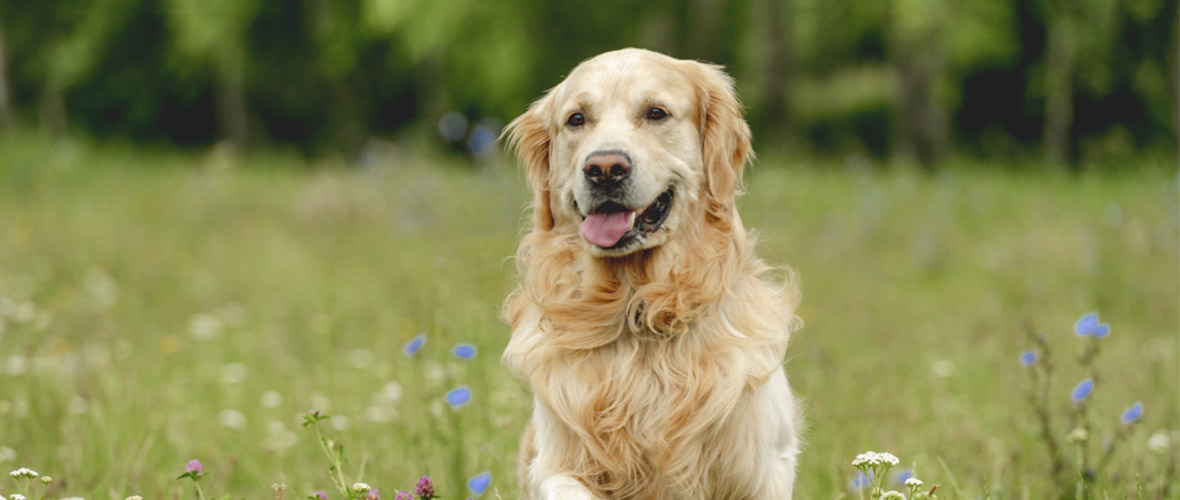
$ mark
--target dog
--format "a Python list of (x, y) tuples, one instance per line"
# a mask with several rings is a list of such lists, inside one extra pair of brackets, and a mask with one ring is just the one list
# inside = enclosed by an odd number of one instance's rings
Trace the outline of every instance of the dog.
[(534, 393), (534, 411), (521, 442), (520, 478), (523, 498), (547, 500), (631, 499), (791, 499), (795, 476), (801, 418), (782, 366), (790, 334), (800, 325), (795, 310), (800, 297), (792, 271), (777, 272), (755, 256), (753, 236), (744, 227), (735, 206), (744, 166), (752, 157), (750, 132), (731, 80), (719, 66), (675, 58), (642, 49), (622, 49), (587, 59), (507, 126), (503, 136), (520, 161), (533, 192), (531, 229), (522, 237), (517, 256), (520, 283), (504, 302), (503, 314), (513, 333), (501, 359), (505, 367), (525, 380)]

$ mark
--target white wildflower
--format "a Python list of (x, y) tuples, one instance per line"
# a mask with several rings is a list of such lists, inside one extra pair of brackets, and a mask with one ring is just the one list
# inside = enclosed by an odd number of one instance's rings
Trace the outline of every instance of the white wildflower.
[(14, 493), (9, 496), (9, 500), (26, 500), (24, 496), (20, 494)]
[(26, 478), (30, 479), (39, 477), (39, 473), (27, 468), (23, 467), (9, 473), (12, 477), (17, 479)]
[(1088, 437), (1088, 434), (1086, 430), (1082, 428), (1074, 428), (1067, 436), (1067, 440), (1072, 443), (1081, 443), (1087, 441)]
[(277, 408), (282, 402), (282, 397), (281, 393), (272, 390), (263, 394), (261, 398), (261, 403), (264, 408)]
[(886, 452), (882, 452), (877, 454), (878, 463), (887, 464), (891, 466), (895, 466), (899, 464), (899, 459), (895, 456), (890, 453)]
[(215, 316), (205, 313), (201, 313), (191, 317), (189, 323), (189, 331), (193, 338), (199, 341), (205, 341), (212, 340), (219, 336), (224, 326), (222, 321)]
[(84, 498), (80, 497), (66, 497), (59, 500), (85, 500)]
[(912, 488), (918, 488), (924, 485), (923, 481), (913, 477), (906, 479), (905, 484), (906, 486)]
[(228, 428), (235, 429), (243, 429), (246, 425), (246, 419), (245, 415), (238, 411), (233, 409), (224, 409), (219, 412), (218, 417), (220, 424)]
[(934, 375), (940, 378), (946, 378), (951, 376), (954, 371), (954, 364), (952, 361), (945, 359), (940, 359), (933, 362), (931, 366), (931, 369)]
[(4, 446), (0, 446), (0, 463), (11, 462), (15, 460), (17, 456), (15, 450), (9, 447)]
[(1169, 447), (1169, 438), (1167, 434), (1163, 432), (1157, 432), (1150, 437), (1147, 441), (1147, 446), (1149, 450), (1158, 453), (1162, 453), (1167, 451)]
[(246, 380), (248, 373), (248, 369), (244, 364), (238, 363), (229, 363), (222, 366), (221, 371), (221, 383), (226, 384), (236, 384)]
[(352, 484), (352, 488), (355, 492), (363, 494), (371, 490), (370, 486), (368, 484), (360, 482)]
[(40, 481), (44, 484), (48, 484), (52, 482), (53, 480), (51, 476), (41, 476)]
[(880, 500), (906, 500), (905, 495), (897, 491), (888, 491), (880, 496)]
[(133, 495), (128, 497), (124, 500), (143, 500), (143, 497), (138, 495)]
[(858, 454), (852, 462), (853, 467), (859, 467), (863, 465), (875, 466), (879, 463), (876, 452), (870, 451)]

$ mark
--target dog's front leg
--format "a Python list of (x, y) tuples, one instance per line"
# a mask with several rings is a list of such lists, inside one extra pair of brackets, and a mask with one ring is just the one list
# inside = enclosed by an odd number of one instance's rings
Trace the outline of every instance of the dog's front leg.
[(565, 475), (555, 475), (547, 478), (542, 481), (539, 488), (539, 500), (599, 500), (587, 488), (571, 476)]

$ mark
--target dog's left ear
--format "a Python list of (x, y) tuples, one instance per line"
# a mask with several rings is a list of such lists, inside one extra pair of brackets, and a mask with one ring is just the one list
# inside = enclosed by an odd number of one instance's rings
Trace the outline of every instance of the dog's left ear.
[(725, 73), (720, 66), (692, 61), (692, 77), (696, 92), (699, 109), (699, 124), (701, 132), (702, 154), (708, 201), (707, 213), (725, 227), (731, 222), (735, 198), (740, 190), (742, 171), (746, 163), (753, 158), (750, 129), (744, 118), (744, 111), (735, 93), (733, 79)]
[(534, 228), (547, 231), (552, 229), (555, 224), (550, 206), (549, 168), (551, 144), (551, 138), (548, 121), (549, 104), (552, 99), (552, 89), (548, 94), (534, 102), (527, 111), (508, 124), (501, 135), (501, 139), (506, 138), (508, 146), (515, 154), (525, 171), (528, 182), (535, 194), (533, 207), (534, 215)]

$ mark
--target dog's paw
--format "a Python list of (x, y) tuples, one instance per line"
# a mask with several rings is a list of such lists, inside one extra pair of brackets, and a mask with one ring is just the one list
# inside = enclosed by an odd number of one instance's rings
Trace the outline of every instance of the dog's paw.
[(540, 500), (599, 500), (589, 490), (575, 479), (569, 476), (561, 475), (556, 475), (543, 480), (540, 486)]

